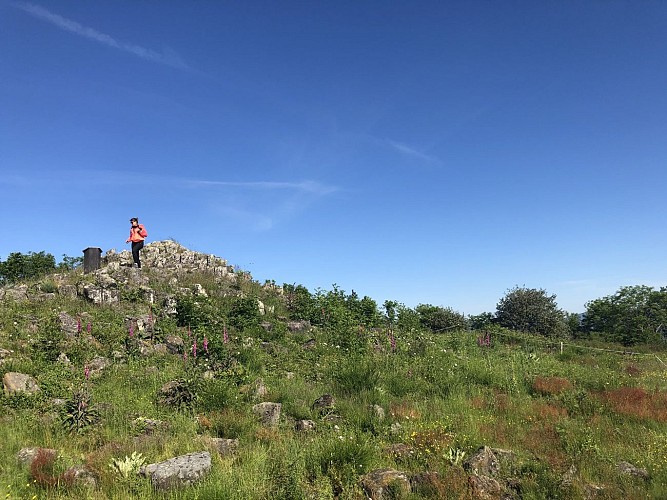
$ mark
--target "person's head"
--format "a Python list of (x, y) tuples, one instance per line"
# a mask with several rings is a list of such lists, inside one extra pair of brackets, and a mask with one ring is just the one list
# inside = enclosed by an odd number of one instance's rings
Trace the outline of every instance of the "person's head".
[(134, 227), (138, 226), (138, 218), (134, 217), (130, 219), (131, 225)]

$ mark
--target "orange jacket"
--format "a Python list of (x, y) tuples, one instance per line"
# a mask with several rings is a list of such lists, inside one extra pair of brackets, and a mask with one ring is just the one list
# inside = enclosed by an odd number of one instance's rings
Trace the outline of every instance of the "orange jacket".
[(148, 234), (143, 224), (139, 224), (137, 228), (131, 227), (130, 231), (130, 235), (126, 242), (137, 242), (145, 240)]

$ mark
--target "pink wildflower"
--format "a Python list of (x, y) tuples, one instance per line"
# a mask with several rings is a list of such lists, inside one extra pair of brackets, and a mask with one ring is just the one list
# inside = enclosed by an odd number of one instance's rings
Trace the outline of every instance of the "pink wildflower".
[(80, 318), (77, 318), (77, 333), (79, 333), (80, 334), (82, 329), (81, 320)]
[(91, 371), (89, 366), (87, 364), (84, 369), (84, 376), (86, 380), (89, 380), (90, 375), (90, 371)]
[(223, 341), (225, 344), (229, 342), (229, 338), (227, 330), (226, 325), (223, 325)]
[(197, 356), (197, 341), (195, 337), (192, 347), (192, 353), (194, 358), (198, 357)]
[(129, 337), (133, 337), (134, 335), (134, 324), (130, 324), (129, 331)]
[(203, 346), (204, 350), (208, 355), (208, 340), (206, 336), (204, 336), (203, 342)]
[(396, 352), (396, 347), (397, 349), (396, 343), (396, 339), (393, 333), (393, 330), (390, 329), (389, 332), (389, 338), (391, 346), (391, 350), (392, 352)]
[(92, 323), (88, 322), (87, 327), (87, 333), (90, 334), (92, 330)]

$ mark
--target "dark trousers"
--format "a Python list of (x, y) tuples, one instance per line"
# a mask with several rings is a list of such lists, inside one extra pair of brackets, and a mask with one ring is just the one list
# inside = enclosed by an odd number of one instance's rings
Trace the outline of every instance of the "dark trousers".
[(136, 242), (132, 242), (132, 254), (134, 263), (136, 264), (138, 268), (141, 268), (141, 264), (140, 259), (139, 252), (144, 246), (144, 241), (140, 241)]

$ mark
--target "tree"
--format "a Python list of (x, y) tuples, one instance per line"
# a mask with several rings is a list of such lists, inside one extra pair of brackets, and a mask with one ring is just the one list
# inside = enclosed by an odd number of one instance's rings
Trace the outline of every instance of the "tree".
[(558, 308), (555, 295), (548, 295), (544, 289), (531, 289), (517, 286), (509, 290), (497, 305), (496, 318), (497, 323), (504, 327), (519, 331), (541, 334), (547, 336), (558, 336), (565, 335), (568, 331), (563, 311)]
[(31, 252), (24, 254), (17, 252), (10, 253), (5, 262), (0, 261), (0, 283), (11, 283), (40, 277), (56, 270), (56, 265), (54, 255), (42, 251), (37, 253)]
[(449, 307), (445, 308), (428, 304), (420, 304), (414, 309), (419, 315), (420, 322), (422, 326), (429, 329), (434, 332), (441, 332), (449, 330), (465, 329), (467, 325), (465, 316), (455, 311)]
[(608, 340), (621, 343), (627, 346), (642, 343), (657, 341), (663, 338), (663, 331), (667, 329), (667, 286), (656, 290), (649, 286), (638, 285), (622, 287), (613, 295), (594, 300), (586, 304), (586, 310), (582, 323), (582, 330), (587, 333), (597, 332), (603, 334)]

